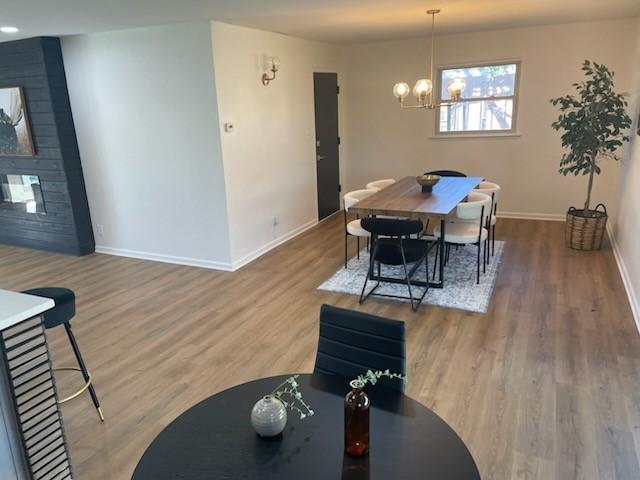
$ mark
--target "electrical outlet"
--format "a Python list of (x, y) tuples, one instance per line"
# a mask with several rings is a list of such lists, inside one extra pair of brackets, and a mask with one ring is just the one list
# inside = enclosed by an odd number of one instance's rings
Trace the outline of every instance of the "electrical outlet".
[(273, 219), (273, 227), (275, 227), (279, 224), (279, 220), (277, 216), (274, 216)]
[(97, 229), (97, 232), (100, 237), (104, 236), (104, 226), (102, 224), (98, 224), (96, 225)]

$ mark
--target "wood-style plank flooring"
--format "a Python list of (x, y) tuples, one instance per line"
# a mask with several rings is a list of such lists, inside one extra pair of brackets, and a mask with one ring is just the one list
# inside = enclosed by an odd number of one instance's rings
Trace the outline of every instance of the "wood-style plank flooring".
[[(578, 253), (564, 247), (562, 223), (512, 220), (500, 220), (497, 235), (507, 243), (490, 309), (486, 315), (426, 306), (414, 315), (407, 304), (373, 299), (359, 307), (356, 297), (316, 290), (317, 286), (341, 266), (343, 259), (342, 219), (338, 215), (233, 273), (96, 254), (78, 258), (0, 245), (0, 288), (19, 290), (30, 287), (56, 285), (72, 288), (77, 294), (77, 314), (72, 323), (108, 420), (101, 425), (88, 395), (63, 405), (63, 414), (77, 480), (128, 479), (147, 445), (172, 419), (200, 400), (230, 386), (266, 375), (312, 371), (316, 348), (319, 308), (322, 302), (406, 321), (408, 330), (408, 394), (434, 410), (454, 428), (468, 445), (485, 479), (640, 479), (640, 340), (611, 250)], [(55, 366), (73, 364), (71, 352), (62, 328), (48, 331)], [(57, 377), (62, 396), (80, 386), (80, 379), (62, 373)]]

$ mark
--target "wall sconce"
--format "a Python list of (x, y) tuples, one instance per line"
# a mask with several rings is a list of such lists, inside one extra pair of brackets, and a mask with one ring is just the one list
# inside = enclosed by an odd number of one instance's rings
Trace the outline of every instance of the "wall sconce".
[(263, 73), (262, 78), (262, 84), (265, 86), (269, 85), (270, 82), (276, 78), (276, 74), (280, 67), (280, 59), (277, 57), (265, 57), (265, 64), (264, 66), (267, 73)]

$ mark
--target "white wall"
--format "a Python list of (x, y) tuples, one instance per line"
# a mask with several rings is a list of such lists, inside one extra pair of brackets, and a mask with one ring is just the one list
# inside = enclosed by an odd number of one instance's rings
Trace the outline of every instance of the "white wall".
[(224, 177), (220, 146), (209, 22), (195, 23), (125, 30), (64, 38), (62, 44), (70, 98), (75, 123), (98, 251), (219, 268), (230, 268), (230, 261)]
[[(346, 123), (343, 142), (347, 159), (347, 184), (349, 189), (361, 188), (368, 181), (378, 178), (416, 175), (427, 170), (443, 168), (461, 170), (471, 175), (483, 176), (502, 185), (503, 193), (500, 207), (503, 212), (562, 218), (568, 207), (582, 205), (586, 195), (586, 182), (584, 178), (563, 177), (557, 173), (561, 150), (559, 134), (549, 127), (558, 114), (547, 99), (569, 93), (572, 83), (580, 79), (580, 65), (586, 58), (604, 63), (616, 72), (616, 89), (627, 92), (632, 84), (628, 45), (634, 34), (634, 19), (589, 23), (577, 23), (436, 37), (436, 64), (445, 64), (512, 59), (521, 59), (521, 69), (518, 123), (519, 137), (483, 139), (429, 139), (434, 130), (435, 112), (423, 110), (401, 110), (391, 92), (394, 83), (404, 81), (411, 84), (417, 79), (425, 77), (428, 42), (424, 39), (417, 39), (356, 45), (345, 48), (344, 57), (346, 80), (343, 84), (346, 101)], [(618, 165), (609, 164), (595, 183), (594, 202), (604, 201), (615, 211)]]
[[(339, 66), (339, 49), (335, 46), (253, 29), (214, 22), (212, 39), (222, 146), (226, 186), (232, 261), (236, 267), (245, 263), (267, 249), (316, 222), (317, 212), (313, 72), (337, 72), (340, 84), (342, 78)], [(263, 58), (264, 54), (280, 57), (282, 65), (276, 79), (267, 88), (261, 84)], [(234, 122), (234, 133), (225, 133), (222, 124), (226, 122)], [(274, 227), (273, 217), (278, 217), (279, 224)]]
[(619, 211), (611, 232), (616, 256), (639, 330), (640, 330), (640, 188), (640, 136), (635, 133), (640, 128), (638, 124), (640, 113), (640, 18), (637, 22), (635, 68), (632, 94), (629, 111), (634, 121), (632, 131), (631, 142), (626, 149), (620, 174), (619, 199)]

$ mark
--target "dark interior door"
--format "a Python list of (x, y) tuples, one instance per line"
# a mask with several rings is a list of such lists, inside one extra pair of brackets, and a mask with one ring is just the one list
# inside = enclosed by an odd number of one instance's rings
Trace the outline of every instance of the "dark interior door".
[(339, 151), (338, 120), (338, 86), (336, 73), (314, 73), (314, 92), (315, 114), (316, 148), (317, 185), (318, 207), (318, 216), (320, 220), (334, 213), (340, 209)]

